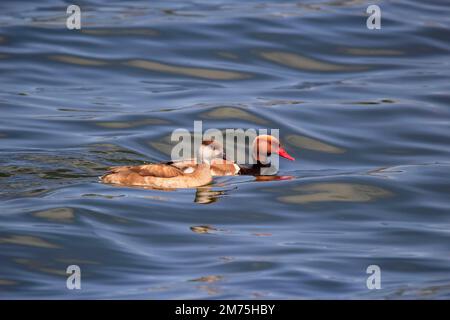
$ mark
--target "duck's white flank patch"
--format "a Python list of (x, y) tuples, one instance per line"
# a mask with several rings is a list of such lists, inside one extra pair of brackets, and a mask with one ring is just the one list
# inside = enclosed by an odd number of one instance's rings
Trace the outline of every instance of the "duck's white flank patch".
[(187, 167), (182, 171), (186, 174), (192, 173), (194, 172), (194, 168), (192, 167)]

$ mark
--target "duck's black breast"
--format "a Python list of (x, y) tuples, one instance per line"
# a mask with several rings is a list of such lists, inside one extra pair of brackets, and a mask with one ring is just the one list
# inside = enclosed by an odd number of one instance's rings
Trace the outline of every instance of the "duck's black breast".
[(270, 167), (270, 165), (265, 165), (259, 162), (256, 163), (251, 166), (240, 166), (240, 169), (239, 174), (242, 175), (255, 175), (253, 176), (261, 175), (261, 168), (268, 167)]

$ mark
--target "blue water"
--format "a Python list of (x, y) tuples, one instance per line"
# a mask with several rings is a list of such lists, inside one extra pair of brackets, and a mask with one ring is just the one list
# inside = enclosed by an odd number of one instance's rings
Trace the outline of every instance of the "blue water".
[[(68, 1), (0, 1), (0, 298), (173, 299), (177, 298), (254, 299), (336, 298), (341, 299), (450, 299), (450, 40), (450, 8), (447, 1), (343, 1), (76, 1), (82, 11), (82, 30), (68, 30), (65, 25)], [(282, 160), (280, 174), (291, 179), (270, 180), (246, 176), (216, 178), (211, 186), (191, 190), (163, 191), (116, 187), (97, 182), (109, 166), (165, 161), (170, 157), (172, 131), (177, 128), (193, 129), (193, 120), (203, 120), (203, 128), (277, 128), (286, 149), (297, 159), (293, 162)], [(381, 30), (368, 30), (366, 24), (368, 4), (378, 4), (382, 11)], [(67, 267), (75, 264), (81, 268), (81, 290), (66, 289)], [(369, 290), (366, 285), (368, 265), (381, 267), (381, 290)]]

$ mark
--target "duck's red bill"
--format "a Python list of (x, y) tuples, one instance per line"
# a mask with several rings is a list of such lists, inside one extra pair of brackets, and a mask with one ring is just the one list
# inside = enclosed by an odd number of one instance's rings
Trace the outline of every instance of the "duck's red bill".
[(294, 158), (287, 153), (285, 149), (280, 147), (278, 153), (281, 156), (289, 160), (293, 161), (296, 159)]

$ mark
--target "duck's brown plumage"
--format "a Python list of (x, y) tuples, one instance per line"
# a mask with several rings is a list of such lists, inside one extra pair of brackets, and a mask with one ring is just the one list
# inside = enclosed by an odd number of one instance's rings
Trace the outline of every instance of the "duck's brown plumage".
[(131, 186), (142, 186), (167, 189), (180, 188), (191, 188), (205, 185), (210, 183), (212, 180), (209, 164), (198, 164), (192, 173), (185, 173), (181, 170), (169, 164), (148, 164), (150, 165), (130, 166), (114, 167), (105, 175), (101, 177), (101, 182), (120, 185)]

